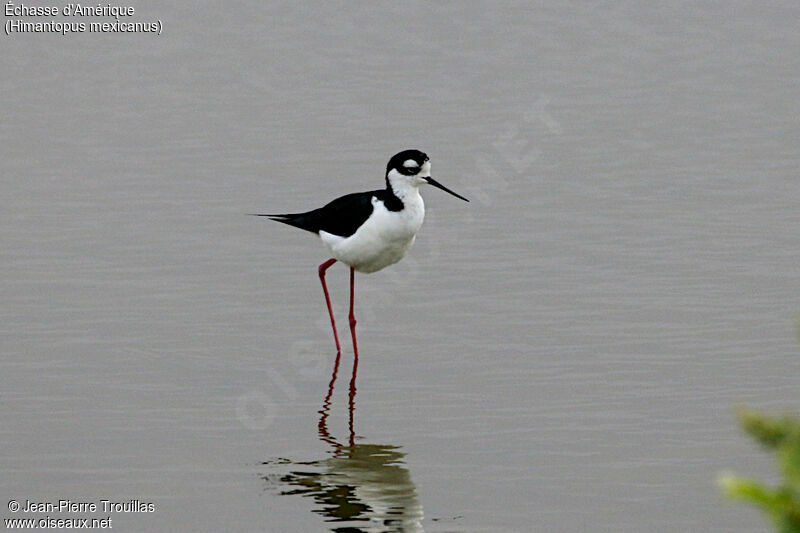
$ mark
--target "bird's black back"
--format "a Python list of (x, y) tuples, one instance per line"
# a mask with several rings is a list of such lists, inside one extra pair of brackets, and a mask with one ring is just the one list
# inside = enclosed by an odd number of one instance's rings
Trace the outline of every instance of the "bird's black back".
[(275, 215), (259, 215), (314, 233), (325, 232), (344, 237), (350, 237), (369, 217), (373, 212), (372, 198), (375, 197), (383, 202), (387, 209), (397, 211), (403, 209), (403, 203), (390, 191), (382, 190), (354, 193), (337, 198), (321, 208), (302, 213)]

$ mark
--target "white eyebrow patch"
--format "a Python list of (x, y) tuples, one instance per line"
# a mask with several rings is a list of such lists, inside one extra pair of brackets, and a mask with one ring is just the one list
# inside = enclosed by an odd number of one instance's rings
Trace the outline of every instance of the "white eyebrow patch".
[(417, 162), (413, 159), (409, 159), (404, 162), (403, 165), (406, 168), (416, 168), (419, 166)]

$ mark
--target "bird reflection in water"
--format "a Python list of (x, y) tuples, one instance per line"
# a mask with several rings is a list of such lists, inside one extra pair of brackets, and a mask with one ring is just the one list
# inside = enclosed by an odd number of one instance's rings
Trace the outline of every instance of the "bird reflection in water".
[(320, 439), (331, 447), (328, 458), (313, 461), (297, 462), (287, 460), (271, 461), (264, 464), (275, 466), (279, 464), (304, 468), (284, 474), (263, 476), (268, 483), (281, 485), (281, 495), (299, 495), (312, 498), (315, 503), (314, 512), (324, 516), (327, 522), (338, 523), (330, 530), (339, 533), (415, 533), (424, 531), (422, 526), (423, 510), (409, 472), (402, 461), (405, 455), (398, 446), (356, 443), (353, 421), (356, 390), (355, 384), (358, 360), (355, 360), (349, 389), (348, 418), (349, 436), (347, 444), (340, 443), (328, 430), (328, 420), (341, 354), (338, 352), (326, 397), (319, 412), (318, 432)]

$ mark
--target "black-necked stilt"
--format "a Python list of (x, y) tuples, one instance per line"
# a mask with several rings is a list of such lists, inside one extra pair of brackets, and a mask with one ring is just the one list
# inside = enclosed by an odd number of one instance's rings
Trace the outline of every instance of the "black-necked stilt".
[(426, 154), (417, 150), (405, 150), (392, 157), (386, 167), (386, 189), (349, 194), (336, 199), (321, 208), (302, 213), (276, 215), (258, 214), (317, 234), (333, 256), (319, 266), (318, 271), (331, 321), (337, 352), (341, 350), (330, 300), (325, 280), (325, 271), (338, 260), (350, 266), (350, 304), (349, 321), (356, 359), (358, 355), (355, 331), (354, 300), (354, 271), (373, 273), (399, 261), (412, 245), (424, 219), (424, 202), (418, 191), (420, 185), (429, 184), (441, 189), (463, 200), (468, 200), (435, 181), (430, 174), (430, 160)]

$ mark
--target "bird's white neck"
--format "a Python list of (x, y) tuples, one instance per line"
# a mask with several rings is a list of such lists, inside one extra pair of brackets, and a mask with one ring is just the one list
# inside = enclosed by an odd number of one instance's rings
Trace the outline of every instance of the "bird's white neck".
[(403, 175), (392, 169), (387, 175), (387, 183), (394, 194), (402, 201), (404, 205), (418, 206), (422, 206), (422, 198), (419, 192), (419, 186), (427, 182), (423, 178), (429, 176), (429, 170), (423, 174), (412, 176)]
[(419, 193), (419, 186), (405, 182), (394, 183), (390, 182), (392, 191), (404, 204), (411, 203), (415, 203), (421, 200), (421, 196)]

